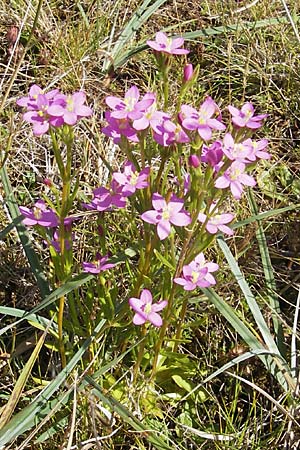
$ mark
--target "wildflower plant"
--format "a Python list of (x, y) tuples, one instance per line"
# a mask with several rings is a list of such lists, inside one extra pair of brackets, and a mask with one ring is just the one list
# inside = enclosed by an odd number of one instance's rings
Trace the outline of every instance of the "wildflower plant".
[[(66, 328), (78, 330), (81, 337), (90, 327), (90, 318), (94, 309), (94, 298), (99, 299), (101, 307), (96, 320), (107, 320), (107, 327), (124, 327), (126, 338), (122, 345), (127, 346), (131, 336), (137, 333), (142, 339), (133, 367), (134, 381), (141, 370), (151, 379), (155, 379), (159, 370), (161, 354), (168, 347), (175, 352), (182, 338), (182, 331), (191, 295), (196, 295), (217, 284), (220, 261), (216, 262), (211, 249), (217, 236), (222, 234), (230, 237), (235, 233), (231, 225), (235, 217), (235, 205), (242, 197), (248, 187), (254, 187), (256, 182), (252, 173), (259, 160), (270, 158), (267, 139), (254, 140), (253, 133), (262, 126), (265, 114), (255, 115), (253, 105), (248, 102), (239, 108), (231, 105), (222, 109), (208, 94), (198, 105), (185, 103), (185, 94), (197, 83), (198, 69), (185, 61), (188, 54), (182, 38), (171, 39), (160, 31), (154, 40), (147, 41), (161, 73), (161, 82), (156, 91), (141, 92), (137, 85), (130, 86), (121, 97), (111, 95), (106, 97), (105, 122), (100, 130), (119, 147), (121, 156), (110, 168), (108, 183), (90, 187), (90, 196), (83, 202), (76, 170), (72, 165), (72, 150), (76, 133), (76, 124), (80, 119), (89, 120), (93, 111), (87, 104), (84, 91), (66, 95), (57, 90), (45, 92), (37, 84), (31, 87), (28, 94), (17, 101), (18, 105), (27, 109), (22, 118), (32, 125), (36, 137), (49, 133), (60, 178), (60, 188), (50, 186), (50, 196), (36, 202), (32, 209), (27, 206), (19, 206), (25, 226), (34, 226), (48, 245), (55, 273), (55, 287), (60, 287), (82, 272), (90, 283), (85, 292), (85, 307), (78, 300), (80, 291), (70, 297), (62, 295), (57, 305), (58, 343), (63, 368), (67, 363), (65, 325), (69, 321)], [(97, 251), (87, 262), (74, 255), (73, 241), (81, 238), (72, 231), (72, 217), (87, 214), (95, 218), (99, 231)], [(170, 105), (168, 75), (175, 57), (184, 59), (182, 84), (177, 95), (175, 111)], [(135, 263), (126, 257), (128, 248), (119, 248), (120, 228), (125, 235), (121, 242), (131, 241), (129, 246), (134, 249)], [(65, 309), (66, 301), (70, 302), (68, 317)], [(122, 270), (125, 283), (118, 282)], [(105, 240), (108, 233), (111, 240)], [(128, 238), (125, 230), (130, 230)]]

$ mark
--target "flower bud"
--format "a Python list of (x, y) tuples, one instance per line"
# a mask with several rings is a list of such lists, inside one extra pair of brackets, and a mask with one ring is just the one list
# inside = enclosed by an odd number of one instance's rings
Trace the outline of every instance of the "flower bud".
[(184, 82), (190, 81), (193, 76), (194, 72), (193, 65), (191, 64), (187, 64), (186, 66), (185, 64), (184, 71)]
[(50, 178), (45, 178), (43, 181), (43, 182), (46, 186), (51, 187), (53, 186), (53, 184), (52, 180), (48, 179)]
[(198, 168), (199, 167), (201, 162), (200, 163), (200, 159), (197, 155), (193, 154), (189, 156), (189, 162), (190, 166), (194, 168)]

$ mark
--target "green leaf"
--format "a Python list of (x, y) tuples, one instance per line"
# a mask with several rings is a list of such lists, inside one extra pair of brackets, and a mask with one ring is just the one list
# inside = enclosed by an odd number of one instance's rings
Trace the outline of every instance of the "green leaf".
[(163, 265), (167, 267), (174, 272), (175, 271), (175, 267), (160, 253), (155, 249), (154, 248), (154, 253), (156, 257)]
[(173, 375), (172, 378), (175, 383), (181, 388), (188, 392), (191, 392), (192, 390), (193, 389), (191, 384), (179, 375)]
[(41, 316), (35, 314), (29, 313), (21, 309), (14, 308), (2, 306), (0, 306), (0, 314), (7, 315), (15, 317), (22, 317), (27, 314), (26, 319), (29, 323), (30, 323), (35, 327), (44, 331), (48, 326), (48, 331), (52, 333), (56, 336), (58, 336), (57, 331), (58, 331), (57, 326), (57, 324), (48, 319)]

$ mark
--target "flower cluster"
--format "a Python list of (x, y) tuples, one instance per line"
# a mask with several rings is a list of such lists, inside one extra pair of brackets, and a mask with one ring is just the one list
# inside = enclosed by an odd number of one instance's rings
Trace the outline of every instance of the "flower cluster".
[(22, 107), (24, 107), (28, 110), (23, 114), (23, 119), (33, 125), (33, 133), (38, 136), (42, 135), (48, 132), (50, 126), (55, 127), (59, 127), (65, 124), (72, 126), (76, 124), (79, 119), (83, 117), (88, 117), (92, 115), (92, 111), (91, 108), (85, 105), (86, 97), (85, 93), (83, 91), (75, 92), (74, 94), (68, 95), (63, 94), (57, 89), (45, 93), (39, 86), (34, 84), (29, 91), (29, 95), (21, 98), (17, 100), (17, 104)]
[[(160, 95), (149, 91), (142, 94), (135, 84), (126, 91), (123, 98), (111, 95), (107, 96), (105, 100), (109, 110), (105, 112), (106, 124), (101, 131), (123, 150), (126, 158), (121, 169), (112, 173), (109, 185), (97, 187), (90, 202), (82, 205), (85, 209), (101, 213), (114, 211), (129, 205), (139, 213), (137, 227), (141, 232), (142, 237), (151, 230), (155, 235), (141, 257), (148, 261), (137, 280), (142, 280), (133, 292), (141, 291), (140, 298), (130, 297), (129, 304), (134, 311), (133, 323), (140, 326), (148, 322), (159, 328), (163, 322), (159, 313), (168, 305), (166, 316), (171, 316), (173, 298), (154, 303), (150, 289), (141, 289), (142, 283), (149, 281), (147, 269), (151, 270), (151, 257), (160, 241), (164, 241), (166, 251), (170, 247), (173, 263), (178, 254), (177, 268), (172, 276), (177, 290), (191, 291), (198, 288), (205, 288), (217, 284), (213, 274), (219, 268), (218, 264), (206, 260), (203, 252), (218, 232), (232, 237), (233, 231), (230, 225), (235, 216), (228, 209), (228, 196), (239, 201), (246, 186), (255, 186), (256, 182), (253, 176), (248, 173), (260, 159), (265, 160), (270, 158), (267, 139), (253, 140), (253, 133), (261, 127), (266, 114), (256, 115), (253, 105), (247, 101), (240, 109), (231, 105), (226, 108), (230, 115), (229, 124), (224, 123), (220, 107), (209, 95), (198, 105), (185, 104), (183, 100), (186, 91), (196, 80), (198, 72), (191, 64), (184, 64), (182, 83), (175, 113), (166, 111), (168, 103), (167, 89), (163, 91), (164, 101), (163, 111), (159, 105)], [(47, 132), (50, 127), (74, 126), (80, 118), (91, 116), (92, 110), (85, 105), (86, 95), (81, 91), (66, 96), (56, 89), (46, 93), (36, 84), (30, 88), (28, 96), (20, 98), (16, 104), (27, 109), (23, 119), (32, 124), (34, 134), (39, 136)], [(52, 229), (48, 242), (59, 254), (61, 242), (59, 234), (62, 225), (68, 228), (64, 248), (68, 251), (72, 243), (71, 223), (69, 218), (63, 220), (42, 200), (38, 200), (32, 209), (20, 207), (24, 224), (29, 226), (36, 225)], [(159, 32), (154, 40), (147, 41), (149, 47), (154, 50), (156, 60), (166, 83), (171, 55), (187, 55), (189, 51), (183, 48), (184, 38), (169, 38), (165, 33)], [(84, 272), (98, 274), (115, 266), (109, 259), (109, 255), (101, 256), (98, 252), (94, 261), (81, 263)], [(100, 214), (99, 219), (104, 221), (106, 214)]]

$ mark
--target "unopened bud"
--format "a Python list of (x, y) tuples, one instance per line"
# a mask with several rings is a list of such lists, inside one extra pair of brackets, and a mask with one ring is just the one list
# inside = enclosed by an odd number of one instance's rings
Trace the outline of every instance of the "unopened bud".
[(17, 26), (13, 25), (9, 27), (6, 34), (6, 38), (9, 44), (15, 44), (16, 41), (18, 36), (19, 30), (19, 28)]
[(187, 64), (186, 66), (185, 64), (184, 71), (184, 81), (186, 82), (190, 80), (191, 80), (192, 77), (194, 73), (193, 65), (191, 64)]
[(51, 187), (53, 184), (52, 180), (48, 179), (50, 178), (45, 178), (43, 181), (43, 182), (46, 186)]
[(201, 162), (200, 163), (200, 159), (197, 155), (193, 154), (189, 156), (189, 162), (190, 166), (194, 168), (198, 168), (199, 167)]

